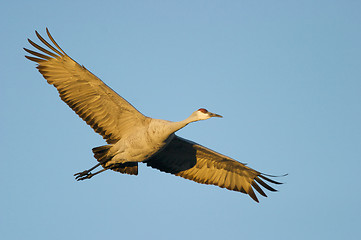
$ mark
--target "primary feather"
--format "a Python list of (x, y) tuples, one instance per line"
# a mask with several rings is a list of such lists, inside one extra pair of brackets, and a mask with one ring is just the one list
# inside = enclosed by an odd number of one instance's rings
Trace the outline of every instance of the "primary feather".
[[(49, 50), (28, 39), (29, 43), (41, 52), (24, 49), (33, 56), (25, 56), (30, 60), (38, 63), (37, 68), (46, 80), (58, 90), (60, 98), (72, 109), (89, 125), (106, 140), (109, 145), (93, 148), (94, 156), (100, 163), (89, 170), (76, 174), (78, 180), (87, 179), (102, 171), (109, 169), (123, 173), (138, 175), (138, 162), (145, 162), (148, 166), (203, 184), (209, 184), (248, 194), (254, 200), (258, 202), (254, 189), (263, 196), (267, 196), (260, 186), (270, 191), (277, 191), (266, 183), (281, 184), (269, 178), (265, 175), (235, 160), (188, 140), (176, 136), (175, 132), (192, 122), (222, 116), (209, 112), (202, 107), (184, 121), (174, 122), (150, 118), (145, 116), (84, 67), (80, 65), (68, 56), (55, 41), (47, 29), (47, 34), (52, 44), (48, 42), (36, 32), (38, 38)], [(90, 172), (100, 164), (104, 169), (94, 174)]]

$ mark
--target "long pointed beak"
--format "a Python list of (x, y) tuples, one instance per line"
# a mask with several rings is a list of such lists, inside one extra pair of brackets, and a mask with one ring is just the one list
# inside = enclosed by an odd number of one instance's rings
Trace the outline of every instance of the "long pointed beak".
[(213, 113), (209, 113), (211, 117), (218, 117), (222, 118), (224, 117), (218, 114)]

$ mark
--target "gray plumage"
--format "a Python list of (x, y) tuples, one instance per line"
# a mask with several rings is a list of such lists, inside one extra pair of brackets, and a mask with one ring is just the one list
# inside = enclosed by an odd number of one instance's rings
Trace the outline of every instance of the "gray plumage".
[[(41, 52), (24, 49), (33, 56), (25, 56), (30, 60), (38, 63), (37, 68), (46, 80), (58, 90), (60, 98), (71, 108), (89, 125), (107, 141), (108, 145), (93, 148), (94, 156), (100, 163), (88, 170), (75, 174), (77, 180), (87, 179), (105, 170), (109, 169), (123, 173), (134, 175), (138, 175), (138, 162), (143, 162), (152, 167), (199, 183), (215, 185), (223, 188), (248, 194), (253, 199), (258, 202), (254, 189), (263, 196), (267, 196), (259, 185), (270, 191), (277, 191), (264, 181), (276, 184), (281, 184), (269, 178), (273, 176), (263, 174), (246, 166), (241, 163), (198, 144), (182, 138), (175, 135), (175, 132), (192, 122), (222, 116), (209, 112), (202, 108), (192, 113), (186, 120), (174, 122), (146, 117), (83, 66), (79, 65), (62, 50), (46, 28), (47, 34), (53, 45), (48, 42), (36, 32), (37, 36), (43, 44), (47, 46), (48, 50), (28, 39), (29, 43)], [(96, 173), (90, 172), (100, 165), (104, 168)]]

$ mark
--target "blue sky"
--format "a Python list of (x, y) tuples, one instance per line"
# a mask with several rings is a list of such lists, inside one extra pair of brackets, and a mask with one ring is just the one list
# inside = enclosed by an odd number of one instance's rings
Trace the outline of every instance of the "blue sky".
[[(247, 239), (357, 239), (361, 236), (361, 196), (359, 173), (361, 169), (361, 1), (187, 1), (7, 1), (0, 4), (1, 45), (0, 72), (0, 105), (1, 109), (0, 140), (1, 159), (0, 176), (0, 235), (2, 239)], [(213, 119), (192, 124), (181, 130), (178, 134), (238, 160), (260, 171), (275, 175), (288, 173), (277, 193), (270, 193), (257, 204), (244, 194), (199, 184), (142, 166), (137, 177), (111, 172), (106, 172), (88, 181), (76, 182), (72, 175), (96, 164), (90, 148), (104, 144), (103, 140), (61, 101), (54, 87), (48, 85), (35, 68), (35, 64), (24, 58), (23, 47), (30, 47), (26, 39), (36, 40), (34, 29), (45, 34), (45, 27), (49, 28), (55, 39), (68, 54), (99, 77), (147, 116), (175, 121), (184, 119), (192, 112), (201, 107), (223, 115), (224, 119)]]

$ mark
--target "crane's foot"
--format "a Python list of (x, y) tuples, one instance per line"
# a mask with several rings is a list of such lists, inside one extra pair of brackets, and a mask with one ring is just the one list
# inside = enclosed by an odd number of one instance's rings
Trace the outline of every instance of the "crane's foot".
[(85, 170), (85, 171), (74, 174), (75, 177), (77, 181), (88, 179), (89, 179), (96, 174), (92, 174), (89, 170)]
[(92, 169), (86, 170), (85, 171), (74, 174), (75, 177), (77, 181), (88, 179), (89, 179), (94, 176), (102, 172), (107, 170), (107, 168), (106, 168), (94, 173), (91, 173), (91, 170), (95, 169), (94, 168), (90, 168)]

